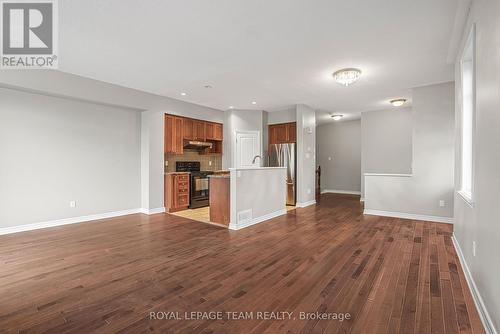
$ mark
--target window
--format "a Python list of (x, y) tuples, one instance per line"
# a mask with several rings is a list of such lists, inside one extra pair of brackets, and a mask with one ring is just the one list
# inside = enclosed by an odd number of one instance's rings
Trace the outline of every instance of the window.
[(460, 193), (469, 203), (473, 203), (473, 162), (474, 140), (475, 118), (475, 30), (474, 26), (467, 40), (461, 59), (461, 95), (462, 99), (461, 104), (461, 185)]

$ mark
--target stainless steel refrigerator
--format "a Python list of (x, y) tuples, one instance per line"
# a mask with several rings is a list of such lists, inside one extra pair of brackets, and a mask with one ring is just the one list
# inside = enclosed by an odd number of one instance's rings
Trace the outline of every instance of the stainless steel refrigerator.
[(269, 152), (269, 167), (287, 167), (287, 174), (285, 182), (287, 191), (286, 200), (287, 205), (296, 205), (296, 145), (293, 143), (289, 143), (285, 144), (274, 144), (270, 145)]

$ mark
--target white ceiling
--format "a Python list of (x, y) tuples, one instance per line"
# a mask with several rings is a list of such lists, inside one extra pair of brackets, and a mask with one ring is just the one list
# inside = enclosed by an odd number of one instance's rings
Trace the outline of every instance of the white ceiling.
[[(304, 103), (320, 111), (323, 116), (330, 112), (358, 115), (362, 111), (389, 108), (388, 99), (399, 97), (411, 98), (410, 88), (427, 84), (453, 80), (453, 65), (446, 61), (457, 8), (457, 0), (245, 0), (73, 0), (59, 2), (60, 18), (60, 70), (71, 73), (224, 110), (231, 106), (240, 109), (279, 110), (298, 103)], [(344, 87), (334, 82), (330, 73), (345, 67), (359, 67), (363, 72), (361, 79), (351, 87)], [(212, 89), (204, 88), (208, 83)]]

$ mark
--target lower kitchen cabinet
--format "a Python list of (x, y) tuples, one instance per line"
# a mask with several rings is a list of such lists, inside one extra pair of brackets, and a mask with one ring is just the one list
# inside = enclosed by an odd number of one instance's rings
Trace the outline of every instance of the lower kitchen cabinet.
[(189, 180), (189, 173), (169, 173), (165, 175), (165, 208), (167, 212), (173, 212), (183, 210), (188, 208), (189, 204), (190, 193)]

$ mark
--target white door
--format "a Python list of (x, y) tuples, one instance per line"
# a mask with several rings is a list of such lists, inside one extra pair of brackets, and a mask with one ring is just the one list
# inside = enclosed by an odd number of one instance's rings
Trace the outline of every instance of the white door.
[(254, 158), (261, 155), (261, 150), (260, 135), (259, 131), (236, 131), (236, 137), (235, 168), (253, 168), (261, 166), (262, 158)]

